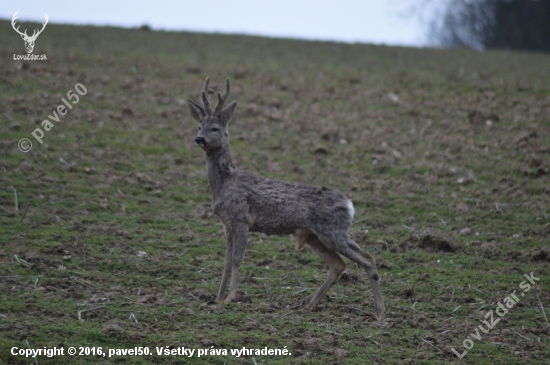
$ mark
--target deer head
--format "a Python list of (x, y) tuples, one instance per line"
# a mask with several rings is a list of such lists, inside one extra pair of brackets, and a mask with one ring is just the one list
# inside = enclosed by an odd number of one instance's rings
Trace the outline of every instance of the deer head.
[(224, 109), (223, 107), (230, 93), (230, 84), (229, 77), (226, 81), (226, 89), (224, 95), (218, 92), (218, 103), (213, 110), (208, 99), (208, 94), (214, 94), (213, 90), (209, 89), (209, 78), (207, 78), (202, 93), (203, 106), (191, 100), (187, 101), (192, 117), (200, 123), (198, 135), (195, 140), (196, 144), (206, 151), (219, 148), (229, 144), (227, 129), (227, 125), (233, 116), (237, 104), (236, 100)]
[(34, 46), (36, 40), (38, 36), (44, 29), (48, 22), (48, 17), (46, 13), (44, 17), (46, 21), (44, 22), (41, 30), (33, 30), (33, 34), (29, 37), (26, 33), (26, 28), (24, 32), (19, 31), (19, 25), (16, 29), (16, 20), (18, 17), (18, 12), (16, 11), (12, 18), (12, 22), (11, 23), (14, 30), (19, 34), (20, 34), (25, 43), (25, 47), (28, 54), (32, 53)]

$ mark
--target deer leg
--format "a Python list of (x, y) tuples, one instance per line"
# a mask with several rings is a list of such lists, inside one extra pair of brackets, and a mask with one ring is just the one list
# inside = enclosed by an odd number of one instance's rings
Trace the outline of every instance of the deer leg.
[(367, 272), (369, 280), (373, 289), (374, 298), (375, 302), (376, 314), (379, 320), (383, 319), (385, 310), (384, 303), (379, 284), (379, 277), (377, 273), (375, 258), (370, 254), (362, 249), (352, 240), (349, 237), (346, 232), (346, 247), (340, 253), (349, 259), (357, 263)]
[(306, 308), (311, 310), (317, 307), (319, 303), (344, 270), (346, 266), (344, 262), (338, 254), (324, 245), (314, 233), (309, 233), (304, 239), (307, 244), (312, 247), (312, 248), (330, 268), (329, 274), (325, 281), (306, 307)]
[(225, 302), (230, 302), (235, 299), (236, 295), (238, 279), (238, 274), (239, 268), (244, 258), (247, 241), (248, 233), (248, 224), (239, 224), (239, 225), (232, 227), (233, 235), (233, 244), (231, 268), (232, 268), (231, 279), (230, 285), (229, 294), (225, 300)]
[(360, 265), (367, 273), (368, 277), (373, 289), (374, 298), (375, 302), (376, 314), (379, 320), (383, 318), (385, 309), (382, 295), (379, 284), (379, 277), (376, 268), (376, 262), (373, 256), (363, 250), (351, 239), (346, 231), (332, 231), (328, 232), (322, 232), (318, 234), (320, 241), (327, 247), (336, 251), (340, 254)]
[(221, 282), (216, 301), (219, 302), (223, 301), (225, 297), (225, 293), (228, 280), (230, 275), (233, 257), (233, 237), (230, 227), (226, 226), (226, 237), (227, 241), (226, 246), (224, 269)]

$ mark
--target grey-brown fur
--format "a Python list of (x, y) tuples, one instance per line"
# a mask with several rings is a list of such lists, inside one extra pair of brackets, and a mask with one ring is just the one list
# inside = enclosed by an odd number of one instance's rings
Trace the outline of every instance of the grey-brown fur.
[[(202, 95), (203, 106), (189, 99), (188, 103), (192, 116), (201, 124), (195, 142), (206, 152), (208, 179), (212, 191), (214, 212), (221, 220), (225, 226), (227, 242), (224, 270), (217, 300), (229, 302), (235, 298), (238, 279), (238, 271), (244, 257), (248, 232), (260, 232), (279, 235), (295, 234), (298, 239), (298, 249), (307, 244), (330, 266), (329, 276), (307, 306), (310, 310), (315, 308), (346, 267), (340, 254), (359, 264), (366, 270), (373, 288), (377, 317), (382, 318), (384, 314), (384, 307), (375, 260), (370, 254), (362, 250), (349, 236), (347, 232), (352, 220), (353, 210), (351, 203), (344, 195), (333, 189), (270, 179), (248, 173), (234, 167), (231, 160), (229, 138), (226, 126), (233, 116), (236, 106), (235, 101), (223, 110), (223, 106), (229, 95), (230, 85), (228, 78), (224, 95), (217, 93), (218, 103), (213, 111), (207, 95), (214, 92), (208, 88), (209, 81), (207, 77)], [(229, 294), (225, 299), (226, 286), (231, 272), (231, 279)]]

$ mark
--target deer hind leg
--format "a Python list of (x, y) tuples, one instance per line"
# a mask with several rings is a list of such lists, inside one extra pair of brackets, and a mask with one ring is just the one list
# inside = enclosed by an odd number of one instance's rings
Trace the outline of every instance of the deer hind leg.
[(298, 234), (298, 247), (301, 248), (304, 244), (308, 244), (321, 258), (329, 267), (330, 271), (328, 277), (306, 307), (308, 309), (313, 309), (317, 307), (319, 303), (344, 270), (346, 266), (344, 262), (338, 254), (324, 245), (315, 234), (309, 231), (300, 231)]
[(344, 256), (357, 263), (367, 272), (369, 280), (373, 289), (374, 298), (375, 302), (376, 314), (379, 320), (383, 319), (385, 310), (384, 303), (379, 284), (379, 277), (376, 268), (376, 260), (372, 255), (362, 249), (353, 241), (347, 235), (347, 249), (342, 253)]
[(330, 236), (326, 236), (322, 235), (323, 242), (327, 240), (326, 245), (340, 253), (340, 254), (357, 263), (367, 272), (369, 280), (373, 289), (374, 298), (375, 302), (376, 314), (379, 320), (383, 319), (385, 310), (384, 303), (379, 284), (379, 277), (376, 268), (376, 262), (373, 256), (359, 247), (349, 236), (347, 232), (341, 232), (336, 234), (330, 234)]
[(379, 320), (383, 319), (385, 310), (384, 303), (379, 283), (379, 277), (377, 273), (376, 266), (376, 261), (374, 257), (367, 252), (359, 249), (354, 257), (355, 258), (349, 257), (352, 260), (356, 262), (360, 265), (367, 271), (369, 280), (373, 289), (376, 310), (376, 314)]

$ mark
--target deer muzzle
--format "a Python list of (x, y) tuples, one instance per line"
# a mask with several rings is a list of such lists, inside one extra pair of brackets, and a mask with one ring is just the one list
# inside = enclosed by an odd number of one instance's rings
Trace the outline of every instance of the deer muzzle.
[(196, 137), (195, 139), (195, 143), (200, 146), (205, 146), (206, 144), (206, 140), (202, 137)]

